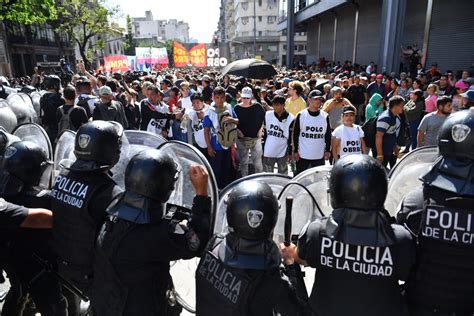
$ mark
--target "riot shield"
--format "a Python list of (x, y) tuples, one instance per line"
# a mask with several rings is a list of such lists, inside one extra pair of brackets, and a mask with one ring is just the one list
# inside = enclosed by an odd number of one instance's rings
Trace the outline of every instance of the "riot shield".
[(278, 220), (274, 232), (274, 240), (279, 243), (284, 241), (284, 226), (286, 211), (286, 198), (290, 196), (293, 197), (292, 225), (291, 229), (292, 235), (298, 236), (306, 223), (311, 222), (320, 217), (329, 215), (332, 210), (329, 199), (328, 184), (328, 179), (332, 166), (320, 166), (306, 170), (295, 177), (282, 191), (279, 196), (280, 208)]
[(125, 130), (121, 141), (122, 141), (120, 158), (116, 165), (111, 169), (112, 175), (113, 173), (113, 178), (120, 187), (124, 188), (124, 176), (126, 168), (131, 158), (138, 153), (146, 149), (155, 149), (167, 141), (164, 137), (151, 133), (143, 131), (129, 130)]
[(43, 95), (47, 92), (43, 90), (41, 91), (32, 92), (30, 95), (32, 102), (32, 104), (37, 116), (40, 117), (41, 113), (40, 112), (40, 100), (42, 96)]
[(18, 137), (23, 141), (27, 141), (32, 142), (43, 148), (45, 152), (50, 165), (46, 167), (43, 173), (40, 183), (40, 187), (44, 189), (49, 189), (51, 185), (53, 166), (53, 155), (52, 146), (50, 142), (49, 138), (45, 130), (39, 125), (35, 123), (26, 123), (16, 127), (12, 134)]
[[(171, 155), (181, 168), (181, 170), (173, 192), (168, 202), (169, 203), (182, 206), (186, 208), (191, 209), (195, 191), (189, 179), (189, 170), (191, 166), (198, 165), (204, 165), (209, 173), (208, 189), (208, 193), (211, 198), (211, 233), (215, 221), (214, 219), (216, 212), (218, 197), (218, 192), (217, 183), (212, 170), (206, 158), (199, 151), (189, 144), (177, 141), (170, 141), (161, 145), (159, 149)], [(198, 266), (199, 258), (194, 258), (189, 260), (180, 260), (172, 263), (170, 271), (178, 297), (178, 302), (186, 309), (190, 312), (194, 312), (195, 308), (195, 272)]]
[(23, 93), (17, 93), (15, 94), (10, 94), (6, 99), (10, 107), (15, 114), (17, 118), (18, 124), (38, 122), (38, 117), (33, 107), (32, 100), (27, 94)]
[(216, 216), (216, 221), (214, 227), (214, 234), (226, 234), (228, 231), (228, 226), (226, 218), (226, 210), (227, 206), (225, 202), (230, 192), (240, 183), (248, 180), (252, 180), (265, 183), (269, 185), (272, 189), (275, 195), (278, 196), (283, 188), (291, 181), (291, 177), (286, 175), (270, 173), (260, 173), (247, 176), (237, 180), (231, 183), (222, 190), (220, 194), (219, 204), (218, 204)]
[(392, 168), (389, 175), (388, 192), (387, 198), (385, 202), (385, 207), (391, 215), (395, 215), (402, 200), (407, 194), (417, 188), (421, 187), (422, 183), (419, 178), (428, 172), (433, 163), (439, 156), (438, 146), (428, 146), (415, 149), (406, 155)]
[(62, 167), (68, 165), (72, 162), (76, 160), (76, 156), (74, 154), (74, 149), (76, 132), (69, 130), (65, 130), (60, 133), (57, 140), (54, 155), (53, 180), (60, 174)]
[(2, 126), (7, 132), (11, 133), (15, 128), (18, 124), (17, 117), (8, 104), (7, 100), (0, 99), (0, 126)]

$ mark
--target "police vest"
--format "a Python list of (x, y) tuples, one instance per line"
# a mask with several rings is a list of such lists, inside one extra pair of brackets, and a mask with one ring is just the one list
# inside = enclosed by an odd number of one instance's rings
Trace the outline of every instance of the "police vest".
[[(317, 315), (389, 315), (398, 316), (403, 315), (407, 307), (403, 305), (398, 281), (407, 278), (411, 265), (404, 261), (410, 262), (410, 256), (414, 260), (414, 249), (409, 232), (401, 226), (387, 223), (385, 229), (381, 230), (380, 227), (365, 227), (353, 230), (351, 234), (340, 233), (334, 237), (328, 237), (328, 218), (312, 222), (307, 231), (307, 252), (306, 259), (311, 266), (315, 267), (317, 271), (310, 300), (311, 305)], [(390, 233), (391, 229), (395, 239), (392, 244), (372, 246), (377, 235)], [(359, 216), (362, 211), (353, 210), (353, 216)], [(350, 240), (353, 238), (360, 238), (360, 240)], [(365, 236), (361, 239), (361, 234)]]
[(61, 263), (65, 266), (67, 266), (81, 274), (83, 278), (81, 281), (88, 282), (90, 281), (92, 267), (93, 253), (97, 233), (102, 223), (98, 223), (89, 213), (89, 206), (94, 195), (100, 191), (115, 186), (113, 180), (106, 175), (100, 172), (77, 172), (66, 170), (57, 177), (54, 185), (51, 191), (53, 218), (54, 223), (53, 230), (53, 245)]
[(285, 119), (281, 121), (276, 117), (274, 111), (268, 111), (265, 115), (265, 121), (266, 137), (264, 151), (264, 157), (275, 158), (280, 158), (286, 156), (288, 143), (289, 133), (289, 129), (294, 119), (293, 115), (291, 114)]
[(411, 301), (428, 309), (435, 309), (449, 313), (463, 313), (474, 314), (474, 199), (459, 198), (454, 194), (447, 191), (437, 189), (433, 187), (425, 186), (424, 191), (425, 201), (419, 235), (418, 256), (418, 262), (415, 273), (409, 283), (408, 292)]
[[(241, 269), (227, 265), (219, 258), (218, 254), (219, 248), (222, 244), (224, 238), (221, 236), (215, 236), (209, 243), (202, 256), (195, 275), (196, 279), (196, 314), (201, 316), (216, 315), (250, 315), (251, 304), (258, 304), (262, 305), (261, 312), (259, 315), (266, 315), (271, 312), (272, 306), (268, 306), (268, 302), (251, 302), (260, 285), (264, 282), (275, 282), (275, 288), (278, 288), (278, 282), (280, 279), (279, 269), (275, 267), (264, 270), (251, 270)], [(270, 298), (274, 293), (269, 293)]]
[(299, 142), (299, 154), (301, 158), (310, 160), (321, 159), (323, 158), (325, 150), (325, 136), (327, 128), (327, 113), (323, 111), (319, 111), (319, 115), (315, 116), (310, 116), (308, 109), (301, 111), (299, 116), (300, 130), (298, 144)]

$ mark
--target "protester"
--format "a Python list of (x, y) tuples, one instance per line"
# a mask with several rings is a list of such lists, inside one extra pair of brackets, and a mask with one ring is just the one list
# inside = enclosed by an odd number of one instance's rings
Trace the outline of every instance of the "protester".
[(366, 111), (365, 116), (365, 121), (369, 121), (372, 118), (377, 116), (384, 111), (384, 101), (382, 95), (376, 93), (375, 92), (370, 99), (365, 111)]
[(419, 125), (418, 130), (417, 137), (418, 147), (427, 146), (434, 146), (438, 144), (438, 134), (439, 130), (449, 114), (451, 113), (452, 109), (452, 99), (447, 96), (442, 96), (437, 99), (437, 111), (428, 114), (424, 116)]
[(296, 117), (296, 116), (300, 111), (305, 110), (307, 106), (305, 101), (302, 97), (302, 95), (304, 91), (304, 87), (302, 83), (298, 81), (294, 81), (290, 83), (289, 82), (288, 92), (289, 98), (286, 100), (285, 105), (285, 109), (294, 116)]
[(430, 113), (436, 110), (436, 102), (438, 95), (438, 90), (439, 90), (438, 86), (434, 84), (429, 84), (427, 90), (428, 96), (425, 100), (425, 110), (424, 108), (425, 113)]
[(263, 154), (263, 168), (265, 172), (274, 173), (275, 162), (277, 165), (278, 173), (288, 175), (288, 161), (291, 157), (290, 130), (294, 119), (293, 115), (285, 110), (284, 106), (285, 102), (285, 98), (281, 96), (275, 96), (272, 101), (273, 106), (273, 110), (267, 111), (265, 115), (264, 130), (265, 131), (264, 138), (265, 144)]
[(423, 97), (423, 93), (420, 89), (410, 92), (410, 100), (404, 105), (404, 109), (405, 117), (408, 123), (409, 127), (411, 143), (404, 149), (407, 153), (411, 145), (411, 150), (417, 149), (417, 141), (418, 127), (421, 121), (425, 107), (425, 102)]
[(385, 96), (385, 86), (382, 82), (383, 76), (382, 74), (378, 74), (375, 78), (375, 81), (370, 83), (367, 87), (367, 93), (369, 98), (375, 93), (377, 93), (383, 96)]
[(194, 93), (191, 99), (192, 105), (192, 109), (187, 111), (191, 125), (193, 136), (194, 141), (194, 145), (206, 158), (208, 154), (206, 140), (205, 137), (205, 132), (203, 122), (206, 114), (208, 110), (208, 106), (204, 103), (204, 99), (200, 93)]
[(376, 145), (376, 154), (377, 160), (385, 166), (390, 165), (390, 168), (394, 166), (399, 153), (399, 148), (397, 144), (397, 134), (400, 128), (401, 121), (399, 115), (403, 112), (404, 104), (404, 99), (399, 96), (394, 96), (389, 101), (389, 108), (382, 113), (378, 118), (377, 122)]
[(87, 114), (84, 108), (74, 105), (76, 97), (76, 90), (72, 87), (69, 86), (63, 89), (63, 97), (65, 101), (65, 104), (59, 107), (56, 114), (58, 123), (58, 137), (62, 131), (67, 130), (77, 131), (81, 125), (87, 123), (88, 119)]
[(354, 124), (356, 115), (356, 109), (353, 105), (346, 105), (343, 109), (341, 117), (342, 117), (342, 124), (335, 128), (332, 134), (332, 154), (334, 161), (351, 154), (362, 154), (366, 153), (366, 148), (364, 140), (364, 133), (362, 129), (359, 125)]
[(322, 107), (322, 111), (327, 112), (331, 126), (333, 130), (341, 124), (341, 115), (344, 107), (350, 104), (350, 101), (342, 96), (342, 89), (338, 87), (333, 87), (331, 90), (332, 98), (326, 101)]
[(121, 124), (124, 128), (128, 126), (128, 124), (122, 104), (120, 102), (113, 100), (113, 94), (112, 89), (108, 86), (102, 86), (99, 91), (100, 102), (96, 104), (92, 116), (93, 120), (114, 121)]
[(359, 124), (364, 121), (365, 107), (368, 102), (368, 96), (366, 87), (360, 83), (360, 75), (356, 75), (354, 78), (354, 82), (346, 91), (346, 97), (357, 110), (356, 123)]

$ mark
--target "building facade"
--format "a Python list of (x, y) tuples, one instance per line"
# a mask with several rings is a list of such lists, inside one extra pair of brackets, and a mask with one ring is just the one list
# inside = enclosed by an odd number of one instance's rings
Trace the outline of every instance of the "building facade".
[(132, 18), (132, 28), (135, 39), (139, 42), (143, 41), (152, 44), (168, 40), (177, 40), (183, 43), (187, 43), (190, 41), (189, 34), (189, 27), (188, 23), (174, 19), (166, 20), (154, 20), (153, 15), (151, 11), (145, 11), (145, 17), (138, 17)]
[(73, 65), (75, 61), (74, 47), (71, 45), (67, 35), (54, 32), (53, 28), (47, 24), (39, 25), (35, 24), (31, 25), (23, 25), (13, 22), (0, 22), (0, 74), (15, 77), (19, 77), (33, 74), (34, 67), (40, 65), (47, 72), (53, 72), (59, 68), (60, 59), (64, 58), (66, 62), (68, 62)]
[[(378, 65), (378, 72), (399, 72), (404, 61), (401, 55), (401, 46), (407, 47), (416, 44), (422, 55), (421, 61), (427, 69), (435, 62), (442, 71), (450, 70), (455, 71), (469, 67), (474, 60), (474, 23), (472, 23), (472, 1), (456, 0), (449, 1), (441, 0), (419, 0), (413, 1), (399, 0), (279, 0), (279, 30), (288, 29), (288, 13), (294, 14), (295, 31), (307, 31), (307, 64), (317, 62), (321, 58), (331, 61), (341, 61), (350, 60), (365, 66), (372, 61)], [(292, 12), (288, 12), (289, 1), (292, 5)]]
[(222, 0), (221, 5), (221, 9), (220, 20), (218, 24), (218, 31), (220, 43), (229, 45), (230, 59), (233, 60), (252, 57), (260, 58), (270, 62), (277, 63), (279, 59), (279, 49), (280, 34), (277, 30), (278, 4), (277, 0)]

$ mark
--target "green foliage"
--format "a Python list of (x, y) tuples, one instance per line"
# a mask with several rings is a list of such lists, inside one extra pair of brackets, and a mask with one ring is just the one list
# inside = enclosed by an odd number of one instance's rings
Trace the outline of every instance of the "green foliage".
[(55, 19), (57, 15), (55, 0), (0, 0), (0, 20), (15, 22), (28, 25), (34, 23), (44, 23)]
[[(90, 51), (97, 47), (89, 47), (91, 38), (97, 35), (115, 32), (122, 32), (121, 28), (115, 23), (109, 23), (119, 12), (118, 7), (109, 7), (108, 9), (102, 1), (94, 0), (63, 0), (58, 6), (58, 18), (55, 24), (57, 30), (67, 33), (72, 41), (78, 45), (80, 53), (86, 67), (90, 67)], [(97, 48), (101, 49), (101, 45), (104, 47), (105, 43), (99, 41)]]
[(133, 36), (132, 20), (130, 16), (128, 14), (126, 17), (126, 30), (127, 32), (125, 38), (124, 46), (124, 50), (126, 55), (134, 55), (135, 53), (136, 42)]

